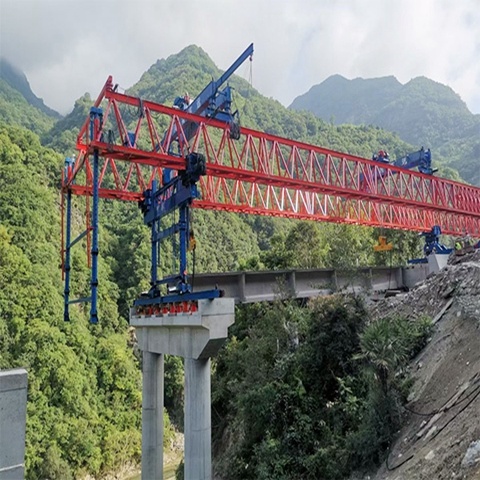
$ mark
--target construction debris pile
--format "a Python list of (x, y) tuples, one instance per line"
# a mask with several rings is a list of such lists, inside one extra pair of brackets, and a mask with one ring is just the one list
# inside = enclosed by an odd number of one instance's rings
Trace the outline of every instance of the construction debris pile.
[(427, 315), (435, 322), (439, 320), (437, 316), (441, 314), (443, 309), (448, 305), (447, 309), (452, 309), (462, 316), (473, 316), (480, 320), (480, 249), (461, 257), (452, 256), (447, 266), (436, 274), (431, 276), (412, 290), (402, 295), (385, 299), (373, 306), (371, 310), (373, 318), (378, 318), (388, 316), (405, 316), (414, 320), (423, 315)]
[(371, 307), (373, 318), (402, 315), (414, 321), (423, 315), (429, 316), (435, 325), (433, 334), (427, 345), (411, 364), (411, 373), (414, 381), (405, 411), (406, 418), (405, 425), (392, 448), (387, 461), (371, 480), (433, 480), (480, 479), (480, 255), (478, 251), (459, 257), (453, 256), (446, 267), (406, 294), (383, 300)]

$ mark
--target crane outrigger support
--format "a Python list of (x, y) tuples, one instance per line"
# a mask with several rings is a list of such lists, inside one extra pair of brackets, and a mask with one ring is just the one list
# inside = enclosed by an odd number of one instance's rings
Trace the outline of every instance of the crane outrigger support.
[[(140, 306), (158, 304), (170, 304), (178, 302), (185, 302), (203, 299), (211, 299), (223, 296), (223, 292), (218, 289), (194, 293), (188, 279), (187, 268), (187, 253), (190, 247), (191, 238), (190, 217), (190, 207), (193, 200), (199, 196), (197, 184), (201, 176), (206, 174), (205, 158), (202, 154), (191, 153), (185, 158), (186, 168), (158, 189), (157, 181), (152, 181), (152, 188), (145, 191), (143, 200), (139, 201), (139, 206), (144, 216), (144, 223), (151, 228), (151, 289), (134, 302), (134, 306)], [(173, 236), (179, 234), (179, 271), (162, 279), (158, 279), (158, 266), (161, 249), (160, 244), (162, 240)], [(179, 219), (168, 227), (161, 229), (161, 220), (175, 212), (177, 209), (179, 213)], [(166, 295), (162, 295), (161, 285), (166, 285), (167, 289)]]
[[(64, 321), (70, 321), (69, 305), (90, 302), (90, 323), (97, 324), (98, 320), (97, 304), (99, 239), (98, 234), (100, 173), (99, 168), (99, 149), (94, 149), (91, 176), (92, 205), (91, 218), (88, 210), (89, 200), (87, 200), (87, 215), (86, 228), (71, 242), (72, 216), (72, 189), (68, 182), (75, 167), (75, 160), (71, 158), (66, 158), (62, 184), (63, 189), (62, 196), (62, 207), (66, 199), (65, 245), (62, 249), (62, 265), (65, 282), (64, 297)], [(71, 268), (71, 248), (85, 237), (87, 238), (87, 251), (91, 247), (89, 253), (89, 266), (91, 266), (90, 296), (70, 300)], [(96, 138), (101, 128), (103, 120), (103, 110), (98, 107), (92, 107), (90, 113), (90, 138)], [(62, 212), (62, 234), (64, 229), (63, 220), (63, 209)]]

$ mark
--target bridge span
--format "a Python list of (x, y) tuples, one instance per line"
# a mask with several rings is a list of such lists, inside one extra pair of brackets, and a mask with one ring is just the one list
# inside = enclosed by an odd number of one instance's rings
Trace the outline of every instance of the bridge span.
[(195, 290), (209, 290), (217, 287), (225, 291), (225, 297), (234, 298), (236, 303), (251, 303), (263, 301), (272, 301), (282, 293), (287, 293), (295, 298), (307, 298), (344, 291), (372, 293), (395, 289), (412, 288), (416, 283), (425, 279), (428, 273), (428, 265), (418, 265), (414, 267), (363, 267), (349, 270), (333, 269), (287, 270), (263, 271), (245, 271), (222, 273), (212, 273), (196, 274), (192, 282)]

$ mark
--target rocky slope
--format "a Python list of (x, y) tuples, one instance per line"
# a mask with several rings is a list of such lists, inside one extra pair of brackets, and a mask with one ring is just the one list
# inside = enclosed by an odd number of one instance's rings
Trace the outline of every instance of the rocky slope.
[(406, 408), (407, 422), (391, 450), (388, 460), (371, 480), (427, 480), (466, 479), (471, 480), (480, 478), (480, 353), (479, 345), (480, 329), (480, 251), (463, 257), (455, 259), (444, 269), (405, 295), (383, 301), (374, 307), (374, 314), (380, 316), (396, 313), (409, 316), (413, 321), (423, 314), (431, 316), (435, 323), (434, 332), (428, 344), (411, 365), (414, 384)]

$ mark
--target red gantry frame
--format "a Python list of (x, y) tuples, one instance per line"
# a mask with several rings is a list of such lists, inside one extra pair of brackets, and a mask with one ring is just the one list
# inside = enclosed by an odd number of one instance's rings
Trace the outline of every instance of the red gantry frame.
[[(230, 125), (117, 92), (110, 76), (94, 106), (103, 108), (103, 116), (96, 120), (92, 129), (88, 118), (77, 137), (78, 156), (75, 163), (64, 170), (63, 191), (88, 196), (93, 194), (92, 158), (98, 154), (99, 170), (98, 194), (102, 198), (139, 201), (153, 180), (161, 181), (163, 168), (181, 170), (185, 168), (185, 156), (191, 152), (203, 153), (207, 163), (207, 175), (200, 180), (201, 198), (194, 201), (193, 207), (207, 209), (409, 230), (426, 231), (439, 224), (443, 234), (460, 235), (466, 231), (473, 236), (480, 236), (480, 192), (479, 188), (289, 139), (242, 127), (239, 140), (230, 138)], [(193, 138), (187, 143), (184, 128), (194, 122), (198, 127)]]

